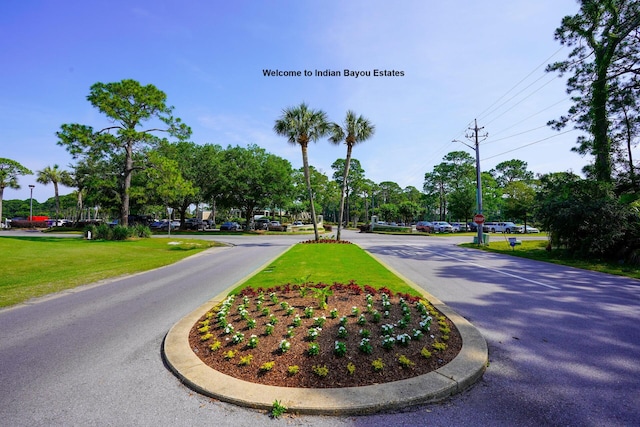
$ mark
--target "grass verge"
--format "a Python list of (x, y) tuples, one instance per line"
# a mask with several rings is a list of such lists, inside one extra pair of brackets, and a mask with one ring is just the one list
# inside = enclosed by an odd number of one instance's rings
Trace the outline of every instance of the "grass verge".
[(600, 260), (587, 260), (575, 258), (571, 256), (565, 251), (561, 249), (545, 250), (548, 244), (548, 240), (522, 240), (522, 244), (512, 248), (506, 239), (503, 241), (490, 241), (489, 245), (481, 246), (471, 243), (464, 243), (459, 246), (470, 248), (477, 249), (541, 261), (574, 267), (577, 268), (633, 278), (640, 279), (640, 268), (636, 266), (622, 264)]
[(363, 286), (369, 285), (377, 289), (381, 287), (387, 287), (395, 292), (415, 294), (415, 290), (403, 280), (387, 269), (369, 254), (355, 244), (296, 244), (265, 268), (232, 291), (236, 293), (247, 286), (266, 289), (287, 284), (301, 284), (310, 282), (331, 284), (335, 282), (342, 283), (348, 283), (352, 280)]
[(3, 255), (2, 274), (0, 278), (0, 307), (10, 306), (37, 297), (112, 277), (144, 271), (170, 264), (208, 248), (219, 244), (211, 241), (171, 239), (148, 239), (121, 241), (89, 241), (79, 238), (31, 237), (8, 237), (0, 236), (0, 251)]

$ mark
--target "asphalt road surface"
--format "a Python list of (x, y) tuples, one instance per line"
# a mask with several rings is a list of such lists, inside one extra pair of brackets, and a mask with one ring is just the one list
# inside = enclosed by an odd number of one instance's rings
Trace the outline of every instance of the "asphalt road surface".
[(345, 232), (342, 237), (361, 245), (379, 259), (444, 302), (473, 323), (488, 341), (490, 364), (481, 381), (467, 391), (442, 402), (414, 407), (400, 412), (354, 417), (285, 416), (279, 420), (270, 420), (265, 412), (238, 407), (201, 396), (182, 385), (163, 365), (160, 352), (163, 337), (175, 322), (210, 298), (232, 286), (306, 236), (219, 236), (235, 246), (212, 249), (162, 269), (88, 286), (0, 311), (0, 426), (251, 426), (274, 425), (371, 426), (640, 426), (640, 281), (456, 247), (456, 243), (470, 237), (385, 236)]

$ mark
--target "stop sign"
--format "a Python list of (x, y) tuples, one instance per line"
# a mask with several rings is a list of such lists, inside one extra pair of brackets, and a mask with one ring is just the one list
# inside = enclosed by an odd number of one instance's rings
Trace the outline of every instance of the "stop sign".
[(485, 222), (485, 218), (484, 215), (480, 214), (476, 214), (473, 219), (474, 223), (478, 224), (482, 224)]

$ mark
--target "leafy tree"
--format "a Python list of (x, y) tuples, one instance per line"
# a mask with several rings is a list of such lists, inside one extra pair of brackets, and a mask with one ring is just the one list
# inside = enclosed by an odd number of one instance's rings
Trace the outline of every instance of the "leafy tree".
[(531, 182), (534, 178), (533, 172), (527, 170), (527, 163), (521, 160), (513, 159), (514, 160), (505, 161), (498, 164), (491, 172), (496, 178), (499, 185), (503, 187), (512, 182), (518, 181), (522, 181), (526, 183)]
[(384, 204), (379, 207), (379, 215), (386, 221), (395, 221), (398, 217), (398, 206), (394, 204), (386, 203), (388, 204)]
[(483, 212), (486, 218), (497, 219), (503, 218), (503, 205), (504, 201), (502, 188), (498, 185), (497, 181), (490, 172), (484, 171), (481, 176), (483, 200)]
[(402, 218), (403, 222), (408, 224), (419, 214), (420, 207), (417, 203), (410, 201), (402, 201), (398, 207), (398, 213)]
[(18, 177), (22, 175), (27, 175), (32, 174), (32, 171), (27, 168), (16, 161), (6, 158), (0, 158), (0, 222), (2, 219), (2, 205), (5, 188), (20, 189), (20, 186), (18, 182)]
[(477, 191), (474, 185), (469, 185), (466, 187), (453, 190), (449, 196), (448, 207), (450, 215), (453, 218), (467, 222), (473, 215), (476, 209), (477, 199)]
[(189, 182), (190, 190), (182, 193), (175, 201), (175, 206), (180, 216), (182, 229), (184, 227), (186, 214), (190, 206), (205, 201), (214, 201), (218, 197), (219, 185), (219, 166), (222, 150), (220, 146), (211, 144), (199, 145), (189, 141), (179, 141), (175, 143), (161, 143), (158, 149), (159, 154), (176, 162), (181, 178)]
[(412, 186), (407, 186), (404, 190), (403, 188), (403, 193), (405, 201), (413, 202), (416, 203), (420, 203), (422, 196), (422, 194), (416, 187)]
[(447, 177), (448, 167), (443, 163), (435, 166), (432, 173), (425, 173), (424, 190), (426, 193), (437, 197), (438, 203), (438, 219), (443, 220), (446, 213), (446, 206), (447, 194), (450, 189)]
[(338, 226), (336, 238), (340, 240), (341, 229), (343, 221), (344, 205), (346, 196), (351, 158), (353, 146), (363, 142), (372, 137), (375, 132), (375, 126), (367, 119), (361, 115), (357, 117), (355, 112), (348, 110), (342, 126), (336, 123), (331, 123), (331, 134), (330, 141), (335, 144), (340, 144), (343, 140), (347, 148), (347, 153), (344, 165), (344, 173), (342, 181), (342, 189), (340, 205)]
[(379, 191), (376, 196), (378, 205), (390, 203), (397, 204), (402, 202), (403, 198), (402, 189), (397, 183), (390, 181), (385, 181), (378, 184)]
[(360, 187), (361, 191), (361, 195), (363, 199), (364, 209), (364, 215), (367, 222), (370, 218), (370, 209), (375, 208), (374, 201), (374, 195), (379, 191), (379, 187), (376, 183), (369, 179), (363, 179)]
[(55, 214), (56, 226), (60, 211), (59, 188), (59, 183), (68, 186), (72, 184), (72, 179), (69, 172), (59, 169), (59, 165), (55, 164), (53, 167), (48, 166), (37, 172), (37, 182), (47, 186), (50, 182), (54, 185), (55, 208)]
[(612, 102), (612, 110), (619, 113), (611, 118), (615, 119), (612, 124), (612, 141), (614, 144), (613, 165), (619, 165), (616, 171), (616, 176), (618, 183), (619, 193), (631, 192), (638, 193), (640, 185), (638, 179), (632, 153), (632, 149), (637, 146), (640, 135), (640, 87), (636, 87), (625, 91), (615, 91), (615, 97)]
[(612, 112), (612, 103), (617, 94), (637, 86), (639, 52), (638, 41), (640, 22), (640, 2), (636, 0), (581, 0), (580, 12), (573, 16), (564, 16), (561, 26), (555, 30), (555, 37), (561, 44), (573, 47), (567, 59), (547, 66), (547, 71), (558, 71), (561, 75), (567, 72), (573, 73), (567, 82), (567, 93), (577, 93), (573, 98), (574, 104), (570, 109), (568, 115), (550, 123), (556, 130), (564, 127), (572, 120), (576, 121), (575, 127), (587, 132), (589, 136), (582, 136), (578, 138), (579, 145), (575, 150), (581, 153), (594, 155), (593, 173), (596, 179), (602, 182), (612, 182), (612, 143), (610, 131), (611, 125), (609, 116)]
[(535, 193), (535, 183), (533, 172), (527, 170), (527, 163), (521, 160), (515, 159), (499, 163), (490, 173), (496, 178), (496, 182), (500, 185), (503, 195), (503, 217), (515, 219), (521, 217), (527, 225), (527, 214), (533, 210)]
[[(142, 159), (136, 158), (136, 153), (149, 146), (156, 146), (161, 139), (153, 134), (157, 132), (164, 132), (179, 139), (186, 139), (192, 131), (172, 114), (173, 108), (166, 105), (166, 94), (151, 84), (144, 86), (133, 80), (123, 80), (115, 83), (96, 83), (91, 86), (90, 93), (87, 98), (91, 104), (115, 124), (95, 132), (91, 126), (76, 124), (63, 124), (57, 135), (60, 139), (58, 144), (66, 147), (74, 158), (99, 160), (104, 159), (117, 159), (122, 162), (117, 173), (122, 177), (118, 200), (121, 224), (127, 226), (128, 220), (131, 182), (134, 171), (143, 166), (137, 163)], [(138, 130), (147, 121), (155, 121), (160, 123), (161, 127)]]
[(637, 225), (640, 219), (637, 212), (622, 205), (616, 200), (609, 184), (583, 179), (572, 173), (555, 173), (541, 176), (541, 190), (537, 195), (537, 216), (548, 230), (552, 246), (566, 248), (570, 254), (581, 257), (602, 257), (611, 259), (627, 255), (638, 249), (640, 238)]
[(527, 217), (528, 213), (532, 212), (535, 206), (535, 197), (536, 193), (534, 188), (530, 185), (523, 181), (514, 181), (509, 183), (502, 189), (505, 197), (504, 202), (504, 214), (505, 218), (519, 219), (523, 219), (525, 226), (527, 225)]
[(240, 147), (228, 147), (222, 154), (222, 161), (220, 165), (220, 184), (221, 202), (222, 206), (240, 208), (244, 211), (247, 225), (253, 220), (253, 214), (256, 208), (269, 206), (276, 196), (282, 194), (292, 194), (292, 169), (290, 163), (286, 160), (267, 152), (256, 145), (250, 145), (246, 148)]
[(300, 146), (302, 153), (304, 174), (307, 188), (311, 213), (312, 221), (314, 228), (315, 239), (319, 241), (319, 236), (310, 178), (308, 158), (308, 145), (310, 141), (316, 141), (327, 134), (329, 127), (325, 111), (309, 109), (305, 102), (298, 106), (284, 109), (280, 118), (275, 121), (274, 130), (276, 134), (287, 137), (289, 143)]
[[(340, 198), (340, 190), (338, 184), (334, 181), (329, 179), (327, 175), (310, 166), (309, 173), (312, 190), (312, 194), (316, 212), (321, 212), (326, 220), (336, 221)], [(293, 172), (293, 199), (308, 213), (310, 212), (308, 192), (306, 188), (306, 180), (304, 174), (304, 169), (301, 168)]]
[(469, 201), (465, 198), (469, 193), (469, 189), (473, 188), (475, 176), (475, 162), (472, 156), (464, 151), (453, 151), (444, 156), (443, 162), (435, 166), (432, 172), (425, 174), (424, 191), (433, 196), (437, 195), (438, 201), (439, 219), (444, 220), (449, 210), (447, 204), (452, 193), (456, 192), (457, 210), (462, 211), (457, 214), (464, 212)]
[[(338, 159), (330, 166), (334, 171), (333, 178), (342, 190), (340, 198), (339, 220), (338, 231), (340, 230), (340, 221), (348, 222), (351, 218), (350, 211), (355, 201), (354, 195), (358, 196), (365, 172), (357, 159), (351, 158), (349, 167), (345, 167), (346, 163), (345, 159)], [(343, 218), (342, 213), (346, 210), (346, 220)], [(345, 182), (345, 172), (349, 175)], [(345, 209), (345, 201), (348, 203)], [(335, 237), (338, 239), (339, 232)]]
[(186, 202), (188, 207), (196, 198), (197, 190), (194, 186), (192, 181), (184, 178), (183, 173), (184, 169), (178, 160), (163, 156), (161, 152), (153, 150), (147, 154), (149, 165), (144, 171), (145, 179), (144, 187), (147, 194), (154, 198), (146, 199), (161, 205), (170, 207), (178, 211), (181, 219), (181, 225), (183, 225), (186, 208), (184, 206)]

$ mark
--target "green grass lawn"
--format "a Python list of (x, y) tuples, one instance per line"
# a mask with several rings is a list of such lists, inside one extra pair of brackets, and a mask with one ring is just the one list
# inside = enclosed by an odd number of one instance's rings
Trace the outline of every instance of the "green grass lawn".
[(640, 279), (640, 267), (617, 263), (595, 260), (587, 260), (577, 259), (567, 255), (566, 252), (560, 249), (546, 250), (548, 244), (548, 240), (522, 240), (522, 245), (516, 245), (513, 249), (506, 239), (498, 240), (490, 240), (488, 246), (478, 246), (477, 244), (469, 243), (461, 244), (460, 246), (485, 250), (491, 252), (499, 253), (531, 259), (563, 265), (594, 271)]
[(297, 244), (261, 271), (239, 286), (232, 292), (237, 292), (243, 288), (249, 286), (256, 288), (268, 288), (288, 284), (300, 284), (310, 282), (332, 284), (336, 282), (347, 284), (352, 280), (361, 286), (369, 285), (377, 289), (381, 287), (387, 287), (395, 292), (410, 293), (415, 294), (415, 290), (404, 281), (382, 265), (369, 254), (356, 245), (350, 244), (326, 244)]
[[(78, 238), (30, 237), (10, 237), (0, 236), (0, 251), (3, 255), (0, 279), (0, 307), (4, 307), (25, 301), (33, 297), (37, 297), (112, 277), (144, 271), (170, 264), (216, 244), (215, 242), (187, 239), (145, 239), (125, 241), (90, 241)], [(169, 242), (182, 242), (179, 244), (169, 244)]]

